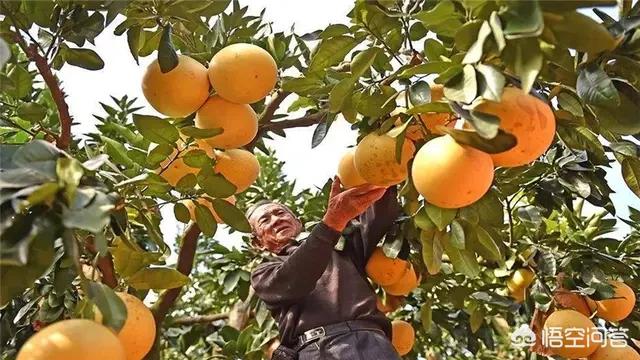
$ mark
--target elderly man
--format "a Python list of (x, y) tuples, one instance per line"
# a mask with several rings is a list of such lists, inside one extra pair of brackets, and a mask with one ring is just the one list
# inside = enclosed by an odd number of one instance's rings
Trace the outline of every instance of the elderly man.
[[(395, 187), (388, 189), (370, 184), (343, 190), (337, 177), (332, 186), (327, 210), (321, 223), (315, 226), (306, 240), (299, 244), (294, 241), (302, 230), (302, 224), (288, 208), (276, 202), (258, 203), (247, 211), (247, 216), (252, 227), (256, 246), (275, 255), (254, 270), (251, 281), (256, 293), (267, 305), (278, 324), (282, 345), (274, 352), (273, 359), (327, 360), (340, 359), (383, 360), (400, 359), (390, 343), (391, 331), (390, 321), (376, 308), (376, 295), (366, 278), (365, 265), (380, 239), (384, 236), (400, 212)], [(360, 220), (356, 230), (347, 235), (342, 251), (335, 249), (342, 232), (348, 223), (358, 216)]]

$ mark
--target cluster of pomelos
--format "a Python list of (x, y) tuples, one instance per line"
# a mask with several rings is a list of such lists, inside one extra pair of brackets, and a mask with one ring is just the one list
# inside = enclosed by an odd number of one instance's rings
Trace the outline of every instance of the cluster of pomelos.
[[(599, 335), (592, 335), (598, 330), (591, 318), (596, 317), (611, 323), (616, 323), (624, 320), (633, 312), (636, 302), (636, 296), (634, 290), (623, 282), (617, 281), (609, 281), (614, 290), (613, 298), (595, 301), (586, 296), (563, 289), (556, 292), (555, 299), (558, 308), (550, 314), (544, 323), (543, 330), (548, 334), (552, 334), (557, 341), (550, 341), (548, 345), (550, 351), (555, 355), (570, 359), (588, 358), (590, 360), (610, 360), (617, 359), (640, 360), (640, 354), (629, 346), (614, 346), (609, 340), (603, 344)], [(511, 295), (519, 302), (523, 301), (527, 289), (535, 279), (535, 275), (530, 269), (518, 269), (507, 282), (507, 286)]]
[(95, 307), (95, 320), (83, 319), (71, 319), (59, 321), (44, 328), (27, 340), (18, 353), (17, 360), (68, 360), (81, 359), (142, 360), (151, 349), (156, 337), (156, 329), (154, 317), (149, 309), (135, 296), (125, 293), (118, 292), (117, 294), (125, 304), (127, 311), (127, 318), (122, 328), (117, 333), (102, 324), (102, 316)]
[[(394, 311), (402, 302), (402, 297), (409, 295), (420, 284), (420, 276), (416, 272), (411, 262), (398, 258), (393, 258), (386, 256), (381, 248), (376, 248), (369, 259), (365, 268), (368, 277), (375, 283), (381, 286), (384, 291), (384, 298), (378, 298), (378, 309), (385, 314)], [(408, 322), (401, 320), (394, 320), (392, 323), (392, 343), (397, 352), (402, 356), (410, 352), (413, 347), (415, 340), (415, 332), (412, 326)]]
[[(195, 127), (202, 129), (221, 129), (222, 133), (209, 138), (198, 139), (187, 146), (182, 142), (178, 143), (173, 153), (162, 163), (157, 171), (168, 183), (175, 187), (186, 174), (197, 174), (201, 169), (189, 166), (182, 158), (188, 151), (200, 149), (215, 161), (214, 172), (219, 173), (236, 187), (236, 194), (245, 190), (258, 178), (260, 168), (256, 157), (250, 152), (241, 148), (253, 140), (258, 130), (258, 117), (250, 105), (265, 98), (273, 89), (277, 80), (277, 65), (269, 53), (256, 45), (240, 43), (227, 46), (216, 53), (210, 61), (208, 68), (192, 58), (179, 54), (177, 66), (168, 72), (163, 73), (157, 60), (149, 65), (143, 77), (142, 88), (144, 95), (153, 108), (167, 116), (181, 118), (195, 113)], [(204, 197), (197, 200), (201, 204), (209, 208), (218, 222), (221, 222), (215, 213), (209, 198)], [(185, 202), (194, 220), (195, 204), (190, 200)], [(234, 204), (236, 200), (232, 197), (226, 200)], [(210, 86), (216, 92), (210, 97)]]
[[(509, 150), (495, 154), (489, 154), (472, 147), (460, 144), (449, 135), (439, 136), (427, 141), (414, 156), (415, 148), (414, 141), (422, 140), (423, 135), (420, 127), (413, 125), (407, 129), (406, 138), (401, 150), (400, 161), (396, 161), (396, 139), (388, 134), (371, 133), (365, 136), (356, 147), (345, 154), (341, 160), (338, 173), (342, 183), (348, 188), (366, 183), (384, 186), (396, 185), (406, 180), (409, 175), (408, 163), (413, 159), (411, 170), (412, 181), (418, 192), (430, 203), (442, 208), (461, 208), (472, 204), (481, 198), (489, 189), (493, 181), (495, 166), (512, 167), (525, 165), (534, 161), (546, 151), (552, 143), (555, 132), (555, 117), (550, 107), (541, 100), (514, 87), (506, 87), (503, 92), (500, 102), (486, 102), (476, 107), (477, 111), (494, 115), (500, 118), (500, 128), (516, 138), (517, 144)], [(450, 126), (454, 124), (451, 114), (428, 113), (419, 115), (424, 127), (433, 134), (440, 135), (439, 126)], [(442, 86), (432, 86), (432, 99), (436, 101), (442, 98)]]

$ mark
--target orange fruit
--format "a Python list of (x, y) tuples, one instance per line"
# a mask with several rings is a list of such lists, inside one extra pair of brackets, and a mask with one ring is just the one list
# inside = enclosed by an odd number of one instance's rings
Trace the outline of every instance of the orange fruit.
[(430, 203), (442, 208), (460, 208), (472, 204), (481, 198), (489, 189), (492, 183), (494, 174), (493, 163), (489, 155), (474, 148), (458, 144), (451, 136), (447, 135), (430, 140), (420, 148), (414, 159), (412, 167), (412, 177), (416, 190)]
[(622, 347), (614, 346), (616, 347), (610, 345), (612, 344), (608, 343), (602, 346), (594, 353), (589, 357), (589, 360), (640, 360), (640, 354), (630, 346), (628, 345)]
[(214, 167), (214, 171), (219, 173), (236, 186), (236, 194), (245, 190), (255, 182), (259, 175), (260, 171), (260, 165), (254, 154), (246, 150), (240, 149), (230, 149), (223, 151), (216, 151), (215, 155), (216, 163)]
[(206, 67), (201, 64), (197, 61), (185, 55), (178, 55), (178, 65), (173, 69), (166, 73), (162, 73), (159, 64), (157, 60), (153, 61), (147, 68), (142, 80), (142, 90), (145, 97), (152, 107), (159, 112), (167, 116), (176, 117), (184, 117), (190, 115), (203, 105), (209, 95), (209, 84)]
[(215, 54), (210, 62), (208, 72), (209, 79), (216, 93), (228, 101), (240, 104), (250, 104), (261, 100), (273, 90), (277, 80), (277, 64), (267, 51), (255, 45), (242, 43), (238, 43), (227, 46)]
[(554, 355), (556, 355), (571, 359), (583, 358), (591, 355), (599, 348), (600, 343), (591, 342), (591, 334), (597, 330), (592, 321), (584, 315), (574, 310), (557, 310), (550, 315), (546, 320), (544, 324), (543, 329), (546, 333), (549, 340), (547, 345)]
[(398, 281), (386, 286), (383, 286), (383, 288), (387, 294), (398, 296), (406, 296), (419, 286), (420, 280), (416, 274), (415, 270), (410, 262), (406, 262), (410, 265), (404, 272)]
[(632, 313), (636, 303), (636, 296), (632, 288), (622, 282), (616, 281), (610, 281), (610, 284), (614, 287), (615, 293), (613, 298), (604, 300), (596, 301), (589, 299), (587, 299), (589, 306), (592, 311), (597, 311), (597, 316), (605, 320), (612, 322), (620, 321), (625, 319)]
[[(156, 169), (156, 172), (172, 186), (176, 186), (180, 179), (182, 179), (185, 175), (190, 174), (197, 175), (200, 170), (200, 168), (191, 167), (184, 162), (183, 157), (189, 151), (196, 149), (200, 149), (206, 152), (209, 157), (213, 157), (213, 150), (204, 143), (199, 142), (190, 144), (188, 149), (180, 139), (177, 144), (178, 149), (174, 149), (171, 155), (160, 164), (160, 168)], [(180, 153), (177, 152), (179, 148)]]
[(531, 270), (522, 268), (515, 271), (509, 280), (507, 280), (507, 286), (512, 296), (519, 302), (523, 301), (525, 297), (526, 290), (533, 281), (535, 277), (535, 275)]
[(381, 248), (376, 248), (369, 259), (365, 268), (367, 274), (376, 284), (383, 285), (390, 285), (399, 281), (410, 265), (407, 261), (397, 258), (391, 258), (386, 256)]
[(517, 145), (507, 151), (491, 155), (496, 166), (514, 167), (529, 164), (542, 155), (551, 145), (555, 134), (556, 124), (555, 117), (549, 105), (535, 97), (525, 93), (520, 88), (506, 87), (499, 102), (486, 102), (476, 107), (476, 111), (497, 115), (500, 119), (500, 128), (516, 137)]
[(210, 138), (204, 139), (211, 147), (224, 149), (241, 147), (250, 143), (256, 135), (258, 130), (258, 122), (256, 113), (249, 105), (232, 103), (219, 96), (211, 96), (196, 113), (195, 122), (196, 127), (203, 129), (221, 128), (224, 132)]
[[(209, 209), (214, 218), (217, 223), (223, 223), (222, 219), (218, 215), (213, 208), (213, 204), (210, 197), (205, 196), (205, 197), (198, 198), (195, 202), (199, 204), (203, 205)], [(196, 221), (195, 205), (194, 200), (185, 200), (181, 201), (187, 208), (189, 212), (192, 221)], [(236, 200), (235, 195), (224, 200), (231, 204), (235, 206)]]
[(344, 154), (339, 163), (338, 168), (337, 174), (344, 188), (348, 188), (355, 187), (361, 185), (366, 184), (366, 180), (360, 176), (355, 167), (354, 160), (355, 148), (351, 148)]
[(368, 183), (381, 186), (389, 186), (397, 184), (403, 181), (407, 178), (408, 174), (407, 164), (413, 155), (415, 147), (411, 141), (407, 140), (403, 143), (400, 162), (399, 164), (396, 160), (396, 139), (387, 135), (378, 135), (374, 133), (370, 133), (363, 138), (356, 148), (354, 158), (354, 162), (356, 170)]
[(404, 356), (411, 351), (415, 342), (415, 331), (412, 326), (412, 325), (405, 321), (401, 320), (393, 320), (392, 323), (392, 344), (393, 346), (400, 356)]
[(16, 360), (93, 360), (97, 358), (115, 360), (127, 360), (123, 346), (112, 330), (94, 321), (83, 319), (72, 319), (57, 322), (50, 325), (35, 334), (24, 343), (17, 356)]
[[(123, 301), (127, 309), (127, 318), (124, 325), (118, 333), (118, 337), (124, 348), (127, 360), (142, 360), (150, 350), (155, 340), (156, 332), (155, 320), (152, 313), (142, 301), (133, 295), (121, 292), (116, 293)], [(107, 356), (102, 358), (108, 359)]]

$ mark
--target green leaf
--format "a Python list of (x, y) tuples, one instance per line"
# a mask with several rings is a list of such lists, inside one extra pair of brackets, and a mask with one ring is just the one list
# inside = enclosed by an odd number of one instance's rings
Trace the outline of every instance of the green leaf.
[(427, 113), (431, 112), (440, 113), (448, 113), (453, 112), (449, 104), (445, 102), (433, 102), (431, 103), (427, 103), (417, 106), (410, 108), (406, 113), (410, 115), (417, 114)]
[(65, 187), (65, 192), (66, 198), (69, 203), (73, 203), (75, 197), (75, 193), (77, 188), (84, 173), (84, 170), (81, 163), (77, 160), (72, 158), (60, 158), (57, 162), (56, 173), (57, 173), (59, 182)]
[(158, 267), (156, 268), (148, 268), (142, 269), (134, 274), (128, 279), (127, 283), (131, 286), (137, 289), (167, 289), (178, 288), (188, 284), (190, 281), (189, 277), (172, 268), (162, 268)]
[(58, 182), (48, 182), (50, 183), (45, 183), (40, 186), (27, 197), (26, 202), (26, 207), (32, 207), (41, 203), (46, 202), (52, 202), (55, 196), (60, 188)]
[(439, 2), (431, 9), (422, 11), (414, 15), (415, 18), (421, 21), (426, 28), (434, 32), (444, 36), (453, 37), (455, 33), (463, 24), (464, 18), (462, 14), (457, 12), (454, 3), (448, 0), (444, 0)]
[(504, 260), (501, 249), (497, 240), (486, 230), (482, 226), (474, 227), (475, 237), (477, 243), (480, 247), (479, 252), (482, 256), (487, 258), (489, 260), (496, 261), (502, 264), (504, 263)]
[(310, 60), (308, 72), (313, 72), (326, 69), (327, 67), (335, 65), (345, 58), (346, 55), (357, 45), (358, 41), (352, 37), (343, 35), (322, 40), (315, 50)]
[(438, 207), (432, 204), (426, 204), (425, 208), (426, 212), (429, 217), (440, 231), (444, 231), (444, 230), (452, 221), (455, 217), (457, 213), (457, 209), (446, 209)]
[(63, 53), (63, 58), (68, 64), (76, 66), (81, 67), (88, 70), (100, 70), (104, 68), (104, 62), (100, 56), (94, 51), (90, 49), (78, 48), (67, 48)]
[(310, 95), (314, 93), (320, 89), (326, 84), (321, 80), (309, 77), (298, 78), (294, 78), (284, 77), (283, 80), (282, 88), (284, 91), (291, 92), (304, 96)]
[(464, 229), (461, 224), (456, 220), (451, 221), (450, 241), (453, 246), (459, 249), (466, 249), (466, 242)]
[(584, 112), (581, 104), (578, 99), (577, 99), (572, 95), (567, 92), (561, 92), (557, 97), (559, 104), (562, 109), (566, 110), (576, 117), (584, 117)]
[(631, 190), (636, 196), (640, 197), (640, 161), (638, 158), (626, 157), (621, 164), (622, 175), (626, 183)]
[(473, 44), (468, 50), (463, 59), (463, 64), (469, 64), (479, 62), (482, 58), (484, 47), (486, 40), (492, 32), (488, 21), (484, 21), (481, 26), (478, 33), (477, 40)]
[(424, 43), (424, 49), (425, 57), (430, 61), (426, 64), (421, 65), (429, 65), (435, 62), (440, 62), (441, 58), (440, 57), (446, 55), (447, 51), (443, 44), (435, 39), (431, 38), (427, 38)]
[(418, 65), (406, 69), (399, 73), (398, 78), (409, 78), (414, 75), (423, 74), (433, 74), (442, 72), (448, 69), (457, 65), (450, 62), (440, 61), (436, 61)]
[(230, 203), (222, 199), (213, 199), (213, 206), (215, 211), (225, 224), (240, 232), (249, 233), (251, 232), (251, 227), (245, 216), (243, 212), (236, 207)]
[(440, 239), (442, 235), (441, 232), (430, 230), (432, 231), (421, 231), (420, 238), (422, 245), (422, 257), (429, 273), (432, 275), (438, 274), (441, 270), (442, 262), (443, 248)]
[(397, 96), (397, 91), (389, 86), (381, 86), (383, 87), (372, 89), (372, 93), (365, 89), (355, 93), (352, 100), (357, 111), (365, 116), (376, 118), (389, 113), (395, 108), (395, 104), (393, 101), (387, 102), (388, 99), (393, 96)]
[(557, 129), (559, 135), (562, 139), (570, 148), (580, 150), (585, 150), (594, 156), (594, 158), (601, 162), (607, 163), (607, 158), (603, 146), (598, 139), (598, 137), (592, 131), (585, 127), (570, 128), (563, 126), (559, 126)]
[(489, 23), (495, 40), (498, 47), (500, 53), (506, 46), (506, 42), (502, 28), (502, 24), (497, 12), (493, 11), (490, 16)]
[(332, 119), (326, 119), (318, 124), (314, 130), (312, 137), (311, 148), (314, 148), (318, 146), (326, 137), (328, 133), (330, 127), (332, 123)]
[(16, 65), (11, 70), (8, 75), (8, 77), (13, 83), (13, 89), (12, 93), (14, 94), (16, 98), (22, 98), (30, 94), (32, 90), (33, 78), (29, 71), (22, 66)]
[(32, 122), (37, 122), (42, 120), (46, 117), (47, 113), (47, 108), (40, 104), (33, 102), (26, 103), (22, 103), (17, 109), (17, 113), (19, 117), (25, 120)]
[(236, 287), (240, 279), (240, 270), (236, 270), (227, 274), (226, 275), (224, 279), (223, 286), (223, 294), (228, 294), (232, 292)]
[(422, 326), (425, 332), (429, 333), (431, 331), (433, 314), (432, 310), (433, 302), (432, 300), (428, 299), (422, 305), (420, 309), (420, 318)]
[(480, 328), (484, 323), (485, 311), (484, 307), (480, 306), (478, 306), (473, 312), (470, 317), (470, 326), (471, 332), (475, 334)]
[(416, 213), (414, 217), (414, 221), (417, 227), (423, 230), (428, 231), (432, 231), (436, 229), (436, 226), (430, 218), (426, 211), (425, 207), (421, 207)]
[(536, 78), (542, 67), (543, 63), (543, 55), (537, 38), (525, 38), (511, 41), (505, 47), (504, 60), (508, 67), (520, 77), (522, 90), (526, 93), (530, 91)]
[(115, 247), (108, 248), (112, 255), (116, 272), (123, 278), (127, 278), (149, 265), (157, 261), (161, 257), (162, 253), (153, 253), (140, 250), (136, 250), (126, 244), (122, 241), (118, 241)]
[(513, 1), (508, 3), (508, 7), (501, 13), (504, 24), (503, 30), (504, 34), (507, 39), (530, 38), (540, 35), (544, 28), (544, 23), (543, 14), (537, 1)]
[(179, 59), (175, 49), (173, 46), (171, 38), (172, 27), (168, 25), (164, 26), (163, 30), (158, 47), (158, 63), (162, 73), (166, 73), (174, 69), (179, 63)]
[(9, 47), (6, 42), (2, 39), (0, 37), (0, 69), (4, 67), (4, 66), (10, 58), (11, 56), (11, 51)]
[(212, 159), (208, 156), (204, 150), (197, 149), (193, 149), (183, 154), (182, 159), (186, 165), (196, 168), (201, 168), (207, 166), (212, 166)]
[(14, 164), (17, 166), (34, 170), (44, 175), (53, 177), (55, 176), (56, 162), (59, 157), (63, 156), (64, 153), (59, 150), (52, 144), (43, 140), (34, 140), (18, 148), (15, 152), (12, 158)]
[(117, 333), (123, 327), (128, 315), (126, 306), (120, 297), (110, 288), (104, 284), (91, 281), (87, 281), (87, 295), (98, 308), (102, 316), (102, 323), (112, 329)]
[(210, 138), (223, 133), (225, 129), (219, 128), (214, 128), (204, 129), (198, 128), (194, 126), (187, 126), (179, 129), (179, 131), (184, 135), (196, 139), (203, 139)]
[(137, 64), (139, 64), (138, 58), (139, 54), (140, 47), (141, 33), (141, 26), (131, 26), (127, 31), (127, 41), (129, 48), (130, 52)]
[(154, 116), (134, 114), (133, 117), (133, 121), (136, 127), (145, 139), (158, 144), (174, 144), (178, 141), (180, 137), (178, 129), (168, 121)]
[(112, 160), (117, 163), (131, 168), (134, 164), (128, 154), (127, 150), (122, 143), (102, 135), (100, 135), (100, 138), (104, 144), (106, 152), (111, 159)]
[(103, 230), (110, 223), (110, 211), (114, 208), (113, 199), (104, 193), (90, 188), (79, 188), (75, 194), (73, 202), (69, 207), (65, 207), (62, 213), (63, 217), (62, 220), (65, 227), (86, 230), (93, 233), (97, 233)]
[(177, 220), (183, 223), (189, 223), (191, 220), (191, 216), (189, 211), (186, 205), (181, 202), (178, 202), (174, 204), (174, 215), (176, 219)]
[(197, 185), (197, 177), (196, 175), (192, 173), (188, 173), (178, 180), (178, 181), (175, 186), (176, 190), (180, 192), (191, 192)]
[(412, 84), (409, 88), (409, 99), (411, 103), (414, 107), (417, 106), (428, 103), (431, 103), (432, 100), (431, 95), (431, 88), (429, 84), (425, 81), (419, 81)]
[(373, 47), (365, 50), (357, 54), (353, 59), (350, 66), (351, 72), (354, 78), (357, 78), (361, 76), (372, 66), (374, 61), (376, 57), (381, 51), (379, 48)]
[(347, 98), (349, 98), (353, 92), (354, 86), (356, 82), (354, 78), (350, 77), (342, 80), (334, 86), (329, 95), (329, 111), (336, 113), (337, 112), (341, 111)]
[(475, 131), (455, 129), (441, 127), (440, 130), (452, 136), (458, 143), (470, 146), (487, 153), (492, 154), (500, 153), (508, 150), (514, 147), (517, 143), (517, 139), (511, 134), (507, 133), (500, 129), (495, 137), (491, 139), (487, 139), (481, 136)]
[(590, 105), (600, 124), (600, 128), (609, 130), (617, 134), (624, 135), (634, 135), (640, 133), (640, 122), (637, 115), (640, 111), (640, 94), (633, 87), (622, 81), (614, 81), (614, 85), (618, 91), (620, 102), (619, 107), (612, 104), (605, 106), (598, 106)]
[(480, 75), (478, 79), (479, 91), (479, 95), (483, 98), (490, 101), (499, 102), (506, 82), (504, 75), (499, 70), (492, 66), (483, 64), (477, 64), (475, 68)]
[(607, 74), (596, 64), (589, 64), (589, 65), (582, 67), (579, 71), (576, 89), (578, 95), (586, 104), (598, 105), (608, 107), (619, 106), (621, 101), (615, 86)]
[(217, 223), (213, 215), (208, 207), (195, 201), (195, 214), (196, 222), (198, 226), (204, 235), (209, 236), (213, 236), (217, 229)]
[(451, 79), (445, 84), (444, 91), (445, 97), (450, 100), (466, 103), (471, 103), (476, 97), (478, 93), (478, 87), (475, 68), (471, 65), (465, 65), (461, 74), (459, 74)]
[(197, 175), (198, 185), (209, 195), (216, 198), (226, 198), (234, 194), (237, 190), (236, 186), (231, 183), (220, 174), (214, 173), (212, 169), (207, 168), (203, 168)]
[(550, 16), (545, 19), (547, 27), (551, 30), (556, 41), (559, 46), (593, 54), (613, 49), (616, 45), (616, 40), (610, 32), (605, 27), (586, 15), (574, 11), (562, 14), (561, 16)]
[(452, 245), (447, 234), (445, 234), (441, 239), (445, 252), (448, 256), (454, 268), (457, 272), (461, 273), (470, 278), (474, 278), (478, 276), (481, 270), (475, 255), (472, 251), (459, 249)]

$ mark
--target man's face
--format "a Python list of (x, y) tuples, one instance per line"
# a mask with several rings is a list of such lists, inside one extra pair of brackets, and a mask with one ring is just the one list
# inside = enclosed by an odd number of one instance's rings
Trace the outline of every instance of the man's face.
[(293, 216), (283, 205), (271, 203), (260, 206), (253, 212), (248, 220), (252, 228), (257, 239), (258, 244), (263, 248), (275, 253), (277, 253), (299, 235), (302, 230), (302, 226), (298, 219)]

